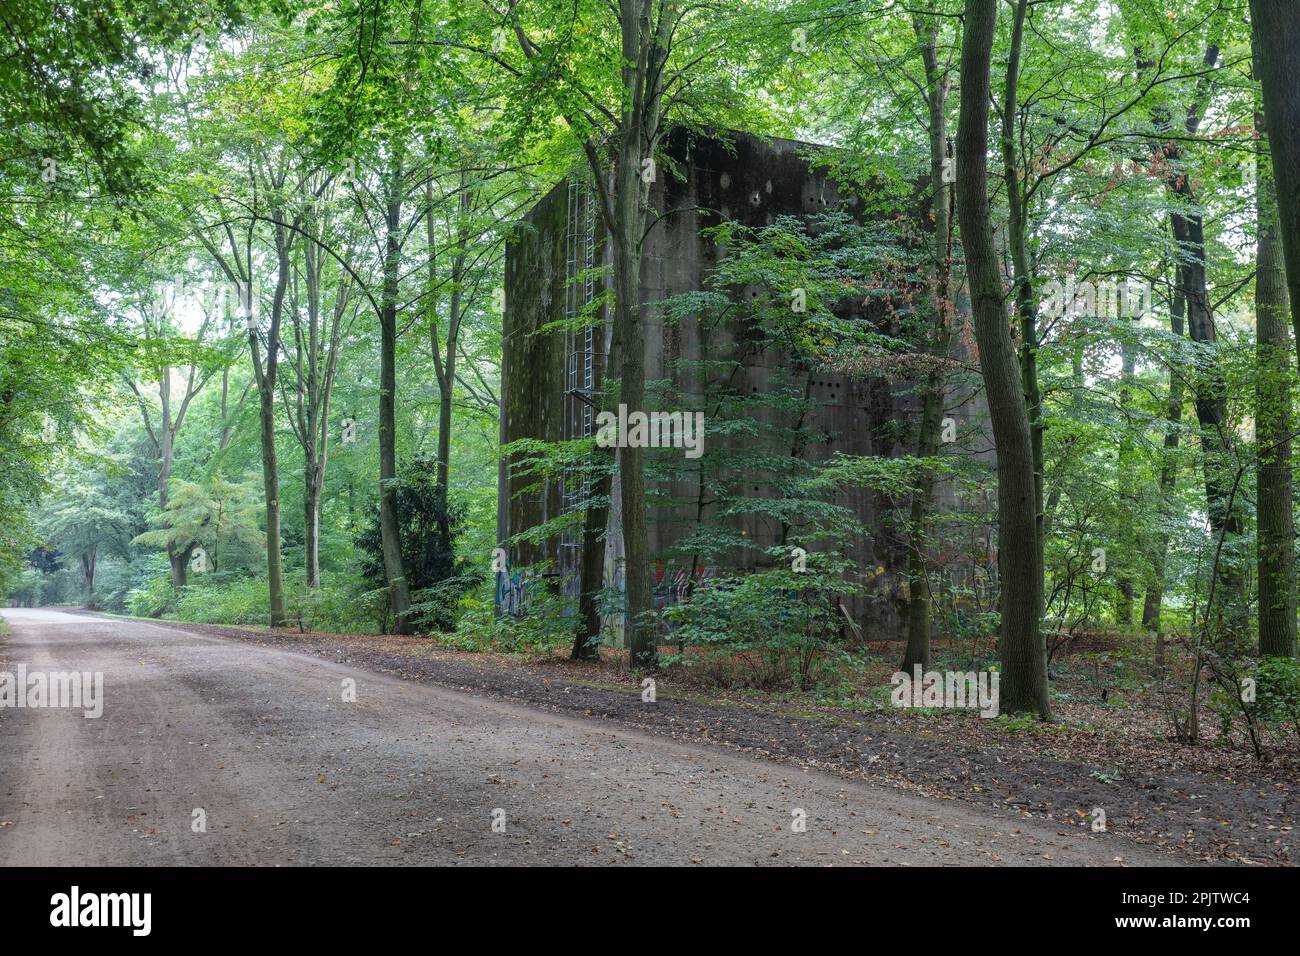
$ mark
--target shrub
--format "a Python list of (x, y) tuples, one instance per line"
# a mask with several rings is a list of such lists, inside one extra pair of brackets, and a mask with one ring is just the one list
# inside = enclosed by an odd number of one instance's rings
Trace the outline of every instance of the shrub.
[(495, 586), (489, 583), (471, 590), (459, 603), (462, 613), (456, 632), (443, 635), (440, 640), (445, 645), (471, 651), (500, 651), (508, 653), (534, 652), (567, 649), (573, 645), (575, 621), (575, 600), (550, 590), (540, 589), (531, 594), (520, 615), (498, 614), (495, 605)]
[(1269, 657), (1261, 660), (1256, 671), (1256, 700), (1255, 705), (1260, 720), (1268, 725), (1288, 727), (1300, 743), (1300, 662), (1290, 658), (1280, 657)]
[(711, 580), (695, 589), (685, 601), (660, 612), (660, 618), (671, 635), (670, 640), (683, 648), (683, 655), (672, 660), (691, 666), (707, 666), (718, 683), (740, 683), (762, 688), (791, 687), (802, 690), (814, 687), (821, 677), (825, 659), (839, 637), (841, 618), (835, 601), (847, 588), (834, 574), (798, 573), (781, 569)]
[[(414, 620), (418, 627), (442, 631), (452, 630), (456, 625), (456, 605), (460, 596), (483, 579), (465, 559), (456, 557), (455, 543), (464, 531), (465, 509), (456, 502), (448, 503), (445, 510), (436, 493), (436, 460), (419, 456), (403, 464), (394, 483), (404, 572), (412, 595)], [(378, 512), (371, 524), (358, 539), (357, 544), (363, 554), (362, 573), (367, 584), (376, 589), (387, 586)]]
[(169, 571), (159, 569), (139, 586), (131, 589), (126, 596), (126, 609), (133, 616), (142, 617), (159, 618), (175, 607), (177, 596), (170, 580)]
[(249, 577), (220, 577), (213, 575), (200, 582), (189, 583), (180, 593), (176, 608), (176, 616), (183, 621), (194, 623), (245, 625), (269, 625), (269, 591), (266, 579)]

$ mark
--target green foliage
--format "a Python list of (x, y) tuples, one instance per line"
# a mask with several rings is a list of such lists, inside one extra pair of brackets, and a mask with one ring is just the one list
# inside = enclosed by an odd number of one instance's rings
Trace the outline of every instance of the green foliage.
[(164, 568), (156, 571), (137, 587), (133, 588), (127, 593), (125, 603), (126, 610), (133, 616), (159, 618), (176, 608), (177, 594), (170, 581), (170, 572)]
[(132, 544), (184, 552), (202, 546), (207, 557), (207, 564), (213, 573), (223, 570), (227, 562), (247, 562), (264, 543), (264, 537), (258, 528), (260, 506), (258, 480), (251, 479), (235, 483), (216, 475), (202, 482), (174, 481), (166, 509), (154, 516), (153, 522), (161, 527), (136, 536)]
[(715, 681), (729, 685), (808, 690), (817, 685), (846, 625), (837, 601), (852, 589), (841, 580), (834, 563), (821, 564), (810, 554), (808, 571), (772, 570), (712, 579), (695, 588), (686, 600), (659, 613), (669, 639), (680, 647), (680, 653), (667, 661), (704, 669)]
[(1268, 657), (1259, 659), (1243, 659), (1233, 667), (1231, 676), (1217, 683), (1210, 696), (1211, 707), (1219, 719), (1221, 739), (1226, 742), (1235, 731), (1249, 737), (1260, 753), (1270, 741), (1281, 747), (1300, 747), (1300, 662), (1290, 658)]
[(238, 577), (221, 582), (198, 582), (189, 584), (181, 590), (175, 608), (175, 616), (180, 620), (195, 623), (208, 623), (242, 625), (267, 625), (269, 621), (267, 583), (263, 579)]
[(442, 635), (439, 639), (441, 644), (463, 650), (514, 653), (543, 653), (572, 647), (574, 602), (562, 595), (543, 589), (531, 596), (521, 615), (499, 614), (495, 606), (495, 596), (493, 587), (485, 586), (467, 594), (461, 601), (462, 616), (455, 632)]
[[(405, 463), (394, 481), (404, 570), (413, 598), (413, 611), (420, 625), (431, 630), (450, 630), (455, 628), (457, 602), (461, 595), (481, 579), (481, 575), (473, 572), (471, 561), (456, 556), (456, 542), (463, 533), (465, 509), (455, 502), (444, 503), (437, 494), (436, 461), (427, 457), (417, 457)], [(357, 542), (365, 557), (361, 566), (362, 577), (373, 588), (386, 585), (378, 515)]]
[(1300, 663), (1291, 658), (1271, 657), (1260, 660), (1254, 676), (1257, 682), (1255, 708), (1259, 718), (1266, 723), (1276, 725), (1288, 725), (1296, 735), (1296, 742), (1300, 745)]

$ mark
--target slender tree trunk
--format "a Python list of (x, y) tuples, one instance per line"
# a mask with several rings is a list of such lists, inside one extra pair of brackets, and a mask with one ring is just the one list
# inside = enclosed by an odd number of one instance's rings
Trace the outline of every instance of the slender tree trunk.
[(272, 627), (285, 625), (287, 618), (283, 588), (283, 573), (280, 534), (280, 504), (278, 498), (278, 464), (275, 443), (275, 395), (273, 389), (263, 388), (260, 395), (260, 431), (266, 511), (267, 562), (268, 574), (270, 621)]
[(1296, 340), (1300, 344), (1300, 55), (1300, 4), (1292, 0), (1250, 0), (1252, 27), (1255, 38), (1255, 71), (1261, 82), (1265, 115), (1268, 119), (1270, 149), (1279, 210), (1278, 230), (1283, 248), (1291, 318)]
[[(171, 422), (168, 400), (164, 400), (162, 407), (161, 442), (160, 458), (161, 462), (158, 493), (160, 511), (165, 510), (169, 499), (169, 482), (173, 467), (175, 438), (176, 432)], [(173, 588), (179, 590), (187, 585), (188, 567), (195, 545), (192, 543), (179, 549), (174, 543), (168, 543), (166, 549), (169, 565), (170, 580)], [(164, 388), (169, 388), (169, 378), (164, 376)]]
[[(931, 215), (934, 226), (934, 316), (931, 322), (929, 351), (941, 359), (947, 358), (952, 336), (949, 322), (952, 309), (951, 271), (952, 239), (950, 208), (952, 189), (944, 172), (949, 168), (946, 116), (949, 81), (940, 71), (936, 49), (939, 26), (936, 19), (925, 20), (914, 14), (913, 26), (921, 45), (921, 54), (927, 77), (927, 97), (929, 116), (930, 174), (933, 193)], [(909, 516), (907, 649), (900, 669), (910, 673), (916, 665), (928, 670), (931, 658), (930, 616), (932, 600), (927, 553), (929, 518), (933, 503), (935, 476), (932, 469), (924, 469), (919, 475), (912, 497)], [(940, 442), (945, 398), (944, 373), (938, 370), (927, 375), (921, 394), (922, 410), (917, 439), (917, 456), (924, 458), (936, 456)]]
[(449, 304), (449, 322), (444, 356), (436, 367), (440, 401), (439, 405), (436, 484), (435, 491), (439, 512), (439, 534), (446, 547), (451, 548), (449, 509), (449, 483), (454, 394), (459, 335), (463, 316), (464, 302), (463, 286), (467, 261), (468, 229), (468, 218), (472, 210), (472, 193), (467, 187), (466, 177), (462, 175), (457, 232), (457, 246), (451, 264), (451, 292)]
[(320, 588), (319, 529), (320, 503), (319, 482), (319, 469), (313, 460), (304, 465), (304, 534), (305, 574), (307, 586), (312, 589)]
[[(308, 589), (315, 589), (320, 587), (319, 541), (319, 517), (320, 499), (318, 491), (320, 467), (316, 444), (320, 426), (320, 382), (318, 373), (320, 340), (319, 329), (321, 302), (320, 292), (322, 255), (314, 246), (304, 250), (303, 260), (307, 295), (307, 333), (305, 342), (295, 307), (294, 318), (297, 339), (298, 399), (298, 426), (304, 460), (303, 486), (304, 532), (304, 572)], [(315, 226), (314, 215), (308, 224)]]
[(596, 641), (602, 631), (599, 610), (599, 594), (603, 587), (604, 576), (605, 536), (609, 515), (608, 498), (612, 491), (612, 475), (606, 472), (592, 484), (591, 498), (600, 500), (600, 504), (587, 503), (582, 534), (582, 563), (580, 571), (580, 586), (578, 623), (571, 655), (573, 659), (599, 659), (599, 650)]
[(1297, 648), (1295, 577), (1295, 533), (1290, 431), (1291, 422), (1289, 305), (1278, 225), (1277, 199), (1264, 136), (1265, 116), (1257, 113), (1256, 124), (1261, 136), (1257, 167), (1257, 218), (1256, 301), (1258, 373), (1257, 377), (1256, 436), (1259, 458), (1257, 473), (1258, 651), (1261, 656), (1295, 657)]
[[(1136, 350), (1131, 335), (1126, 335), (1121, 344), (1121, 376), (1120, 405), (1124, 419), (1117, 455), (1119, 469), (1118, 480), (1122, 501), (1132, 501), (1134, 497), (1132, 424), (1128, 421), (1136, 370)], [(1139, 552), (1139, 544), (1126, 529), (1121, 529), (1120, 537), (1125, 544), (1117, 584), (1116, 618), (1119, 625), (1132, 626), (1136, 593), (1134, 570), (1135, 557)], [(1120, 320), (1126, 320), (1127, 316), (1120, 316)]]
[[(615, 292), (615, 320), (620, 340), (620, 400), (631, 411), (644, 411), (645, 395), (644, 337), (640, 314), (639, 290), (640, 258), (638, 251), (641, 230), (639, 166), (634, 148), (639, 136), (628, 141), (618, 163), (617, 210), (619, 235), (614, 249)], [(625, 639), (633, 665), (653, 667), (656, 657), (655, 634), (641, 617), (652, 608), (643, 457), (642, 449), (625, 444), (617, 452), (620, 484), (623, 541), (625, 562), (626, 610)]]
[[(307, 586), (312, 589), (320, 588), (320, 520), (330, 437), (329, 414), (339, 355), (342, 345), (342, 322), (350, 297), (350, 280), (346, 274), (341, 275), (335, 292), (330, 326), (326, 330), (322, 322), (323, 302), (321, 289), (325, 274), (326, 252), (314, 243), (305, 249), (302, 257), (307, 298), (305, 323), (296, 307), (296, 294), (291, 312), (295, 343), (296, 400), (290, 408), (290, 421), (303, 453), (304, 572)], [(315, 208), (308, 211), (307, 227), (313, 230), (321, 229)]]
[[(1208, 520), (1213, 537), (1223, 534), (1225, 545), (1219, 573), (1223, 596), (1218, 607), (1227, 609), (1226, 616), (1238, 626), (1245, 625), (1244, 581), (1237, 547), (1243, 530), (1239, 508), (1229, 503), (1230, 463), (1225, 460), (1231, 450), (1227, 418), (1226, 382), (1214, 356), (1200, 358), (1193, 379), (1194, 402), (1199, 426)], [(1175, 212), (1173, 218), (1174, 235), (1182, 255), (1189, 257), (1178, 265), (1179, 291), (1187, 303), (1188, 333), (1193, 342), (1206, 346), (1215, 346), (1217, 338), (1210, 309), (1203, 222), (1200, 215)]]
[(409, 634), (410, 592), (403, 565), (395, 485), (396, 473), (396, 443), (395, 420), (397, 309), (399, 270), (403, 165), (401, 146), (395, 150), (389, 173), (386, 212), (386, 239), (381, 314), (379, 421), (380, 491), (380, 524), (383, 556), (394, 620), (394, 633)]
[(1042, 614), (1042, 572), (1038, 546), (1039, 509), (1030, 423), (1016, 353), (1010, 337), (991, 222), (987, 164), (991, 55), (997, 16), (997, 0), (966, 0), (961, 66), (961, 108), (957, 144), (957, 205), (973, 308), (973, 319), (997, 455), (999, 518), (998, 564), (1001, 583), (1000, 655), (1001, 659), (1000, 707), (1003, 712), (1034, 712), (1045, 718), (1051, 715), (1044, 639), (1039, 625)]
[[(579, 611), (571, 658), (576, 659), (599, 659), (599, 649), (594, 640), (601, 634), (602, 625), (599, 610), (599, 595), (604, 586), (605, 556), (605, 537), (608, 527), (613, 470), (610, 466), (593, 482), (584, 517), (579, 586)], [(601, 381), (592, 383), (594, 391), (601, 396), (602, 411), (610, 406), (603, 380), (605, 372), (601, 370)], [(613, 367), (618, 360), (618, 344), (616, 335), (612, 337), (606, 361), (608, 367)], [(605, 449), (596, 449), (596, 454), (603, 456), (607, 464), (612, 465), (611, 452)]]
[[(257, 328), (249, 329), (249, 341), (260, 402), (260, 436), (266, 517), (266, 538), (270, 621), (272, 626), (283, 626), (287, 620), (284, 595), (280, 527), (280, 504), (278, 498), (278, 465), (275, 438), (275, 398), (281, 323), (290, 270), (289, 249), (291, 240), (286, 227), (282, 225), (282, 210), (274, 210), (272, 218), (275, 222), (275, 241), (277, 257), (277, 279), (272, 304), (272, 314), (267, 339), (267, 354), (264, 368), (261, 358)], [(251, 282), (247, 294), (251, 309), (252, 295)]]
[(470, 187), (469, 173), (461, 172), (450, 276), (451, 288), (445, 343), (440, 340), (441, 333), (436, 301), (432, 293), (437, 284), (437, 240), (433, 186), (432, 179), (426, 185), (426, 225), (430, 344), (439, 396), (438, 425), (434, 492), (438, 541), (449, 552), (453, 547), (449, 497), (451, 442), (453, 427), (453, 409), (460, 330), (464, 309), (464, 288), (475, 193)]
[(1004, 95), (1000, 142), (1008, 200), (1008, 244), (1012, 265), (1015, 306), (1021, 332), (1019, 352), (1020, 373), (1029, 423), (1035, 487), (1036, 537), (1040, 570), (1044, 562), (1044, 468), (1042, 402), (1037, 363), (1038, 352), (1037, 305), (1027, 250), (1028, 222), (1015, 138), (1018, 120), (1018, 81), (1028, 0), (1016, 0)]
[(228, 446), (232, 433), (232, 423), (228, 420), (229, 408), (229, 393), (230, 367), (222, 369), (222, 382), (220, 404), (220, 410), (221, 428), (218, 446), (218, 452), (222, 451)]
[[(654, 5), (646, 0), (626, 0), (621, 6), (622, 45), (624, 60), (623, 85), (629, 96), (620, 125), (613, 200), (612, 229), (616, 335), (620, 344), (620, 399), (630, 411), (645, 411), (645, 348), (640, 299), (641, 252), (649, 185), (643, 176), (643, 161), (654, 162), (653, 147), (658, 135), (658, 85), (663, 79), (651, 23)], [(657, 661), (655, 633), (643, 618), (652, 608), (643, 455), (640, 447), (620, 447), (618, 455), (626, 593), (625, 639), (633, 666), (652, 667)]]
[(96, 551), (92, 546), (91, 550), (81, 555), (80, 561), (82, 567), (84, 584), (87, 594), (88, 607), (93, 608), (95, 604), (94, 593), (96, 566)]
[[(1159, 484), (1162, 524), (1152, 558), (1151, 580), (1146, 591), (1141, 625), (1145, 631), (1156, 633), (1158, 664), (1163, 665), (1163, 637), (1160, 630), (1169, 540), (1167, 524), (1174, 513), (1173, 495), (1176, 487), (1177, 475), (1176, 453), (1179, 445), (1183, 400), (1182, 380), (1177, 368), (1170, 367), (1169, 388)], [(1176, 340), (1184, 336), (1185, 299), (1175, 290), (1171, 304), (1171, 331)]]
[(449, 355), (447, 374), (438, 379), (440, 402), (438, 421), (439, 429), (437, 451), (435, 496), (439, 509), (440, 533), (446, 541), (449, 537), (449, 528), (447, 518), (447, 510), (449, 502), (449, 468), (451, 449), (452, 415), (454, 388), (454, 381), (452, 367), (453, 358)]
[[(1222, 598), (1217, 605), (1233, 630), (1243, 631), (1248, 624), (1240, 543), (1243, 528), (1239, 509), (1230, 493), (1232, 465), (1227, 459), (1232, 450), (1224, 376), (1215, 352), (1217, 341), (1208, 286), (1208, 260), (1203, 217), (1194, 207), (1195, 195), (1189, 170), (1176, 168), (1185, 155), (1181, 140), (1170, 138), (1162, 146), (1163, 158), (1173, 167), (1166, 179), (1167, 188), (1182, 205), (1171, 213), (1171, 225), (1179, 257), (1176, 269), (1176, 293), (1185, 300), (1189, 338), (1201, 346), (1192, 384), (1200, 435), (1208, 520), (1213, 536), (1225, 541), (1218, 577), (1222, 584)], [(1207, 94), (1203, 89), (1189, 108), (1182, 129), (1189, 137), (1198, 135)], [(1219, 49), (1212, 45), (1207, 50), (1203, 62), (1208, 68), (1218, 63)]]

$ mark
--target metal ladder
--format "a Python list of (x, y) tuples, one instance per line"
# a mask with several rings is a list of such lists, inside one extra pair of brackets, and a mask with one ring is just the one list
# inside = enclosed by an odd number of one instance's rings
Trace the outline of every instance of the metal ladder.
[[(595, 297), (596, 211), (590, 187), (583, 179), (569, 179), (567, 186), (567, 199), (565, 247), (565, 317), (570, 326), (565, 331), (565, 393), (563, 397), (562, 438), (568, 440), (591, 437), (594, 429), (594, 402), (597, 330), (589, 325), (583, 329), (574, 327)], [(561, 478), (561, 514), (567, 514), (581, 510), (590, 493), (589, 478), (578, 479), (567, 472)], [(577, 569), (581, 544), (577, 532), (565, 532), (560, 541), (561, 571)]]

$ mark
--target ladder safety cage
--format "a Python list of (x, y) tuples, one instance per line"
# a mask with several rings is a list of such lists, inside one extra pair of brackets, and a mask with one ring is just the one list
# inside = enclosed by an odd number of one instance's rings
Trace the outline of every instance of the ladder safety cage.
[[(590, 319), (584, 323), (584, 314), (596, 296), (596, 208), (590, 185), (585, 179), (573, 178), (568, 181), (565, 250), (565, 393), (563, 397), (562, 439), (567, 441), (591, 437), (594, 432), (596, 375), (598, 362), (603, 358), (598, 352), (598, 330)], [(582, 510), (590, 493), (590, 479), (565, 472), (560, 481), (561, 513), (568, 514)], [(565, 531), (560, 541), (560, 573), (577, 570), (581, 545), (578, 532)]]

